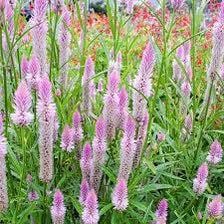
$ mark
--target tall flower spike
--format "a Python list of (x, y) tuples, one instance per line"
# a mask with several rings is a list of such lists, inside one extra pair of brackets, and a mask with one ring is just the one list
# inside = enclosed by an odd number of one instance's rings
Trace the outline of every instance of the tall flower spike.
[(33, 114), (29, 111), (32, 105), (31, 93), (25, 81), (21, 81), (14, 95), (14, 103), (13, 107), (15, 111), (15, 112), (11, 114), (11, 117), (14, 124), (22, 126), (26, 126), (30, 124), (33, 120)]
[(223, 206), (222, 199), (221, 195), (218, 195), (214, 197), (213, 200), (209, 203), (207, 207), (207, 211), (209, 218), (216, 219), (218, 219), (222, 217), (223, 211)]
[(90, 144), (88, 143), (86, 143), (83, 149), (82, 156), (80, 161), (80, 165), (82, 172), (82, 177), (88, 181), (89, 184), (90, 180), (90, 174), (92, 167), (92, 149)]
[(133, 119), (129, 116), (128, 117), (126, 120), (123, 138), (122, 138), (121, 142), (120, 157), (120, 163), (118, 179), (123, 179), (127, 181), (131, 172), (132, 168), (135, 151), (135, 142), (134, 138), (135, 132), (135, 123)]
[(71, 152), (72, 151), (74, 147), (73, 136), (73, 129), (71, 128), (67, 125), (66, 125), (63, 131), (62, 136), (61, 145), (62, 149), (68, 152)]
[(90, 180), (91, 186), (95, 191), (97, 194), (100, 186), (100, 182), (102, 177), (102, 167), (105, 163), (106, 151), (107, 146), (106, 141), (106, 125), (104, 120), (101, 116), (97, 121), (96, 123), (95, 132), (95, 136), (93, 140), (93, 166), (91, 170), (91, 176)]
[(115, 209), (119, 211), (123, 211), (127, 209), (128, 205), (128, 189), (126, 180), (122, 179), (118, 179), (118, 181), (113, 192), (112, 197), (112, 204), (114, 205)]
[(150, 43), (148, 43), (143, 53), (143, 55), (140, 67), (138, 73), (134, 81), (134, 86), (137, 91), (134, 91), (133, 96), (133, 115), (137, 122), (141, 122), (144, 118), (144, 114), (147, 107), (147, 102), (143, 95), (146, 97), (150, 97), (152, 94), (152, 74), (155, 63), (155, 59), (156, 59), (153, 45)]
[(222, 2), (221, 6), (220, 17), (216, 23), (214, 25), (213, 30), (212, 45), (213, 43), (211, 58), (210, 64), (207, 71), (207, 85), (206, 89), (205, 96), (202, 108), (202, 112), (203, 114), (206, 109), (207, 105), (210, 105), (211, 101), (214, 97), (209, 95), (211, 94), (210, 93), (214, 94), (215, 92), (216, 87), (218, 78), (216, 74), (220, 74), (220, 72), (223, 60), (224, 54), (224, 48), (219, 46), (224, 46), (224, 32), (223, 28), (224, 22), (224, 17), (222, 13), (224, 11), (223, 8), (223, 3)]
[(136, 148), (134, 157), (133, 166), (133, 167), (137, 167), (138, 166), (142, 155), (142, 151), (145, 140), (146, 142), (147, 132), (148, 124), (149, 120), (149, 116), (147, 111), (146, 110), (142, 123), (139, 124), (138, 131), (136, 138)]
[(84, 209), (82, 215), (82, 219), (84, 223), (85, 224), (97, 224), (99, 220), (99, 214), (98, 207), (98, 203), (96, 194), (93, 189), (88, 193), (88, 194), (86, 199)]
[(155, 224), (166, 224), (167, 222), (168, 210), (167, 212), (168, 208), (168, 203), (166, 199), (162, 199), (159, 203), (155, 214), (156, 218)]
[(40, 164), (40, 171), (39, 176), (42, 181), (47, 182), (51, 181), (51, 180), (53, 176), (53, 153), (54, 131), (54, 125), (56, 113), (56, 107), (54, 103), (53, 102), (51, 90), (51, 83), (47, 77), (44, 77), (39, 81), (38, 86), (38, 93), (39, 97), (37, 105), (37, 110), (39, 126), (39, 142)]
[(120, 79), (118, 73), (116, 70), (113, 70), (112, 73), (109, 74), (109, 78), (107, 87), (107, 91), (104, 99), (105, 103), (103, 111), (103, 115), (106, 123), (106, 127), (107, 137), (109, 140), (113, 139), (115, 135), (116, 127), (118, 123), (118, 107), (119, 101), (118, 94), (119, 88), (118, 90)]
[(21, 68), (22, 78), (25, 79), (26, 79), (26, 77), (29, 72), (29, 62), (24, 56), (21, 61)]
[(80, 193), (79, 200), (82, 205), (85, 205), (85, 203), (88, 193), (90, 190), (90, 188), (87, 180), (85, 179), (83, 179), (80, 186)]
[(203, 194), (207, 186), (208, 169), (208, 167), (207, 163), (204, 163), (199, 167), (196, 178), (193, 181), (193, 190), (196, 194), (200, 195)]
[(48, 6), (47, 0), (35, 0), (34, 5), (34, 14), (30, 24), (32, 28), (31, 31), (33, 47), (33, 55), (34, 55), (38, 58), (40, 65), (40, 76), (42, 77), (46, 75), (48, 73), (47, 68), (47, 41), (46, 43), (48, 27), (46, 18), (47, 4)]
[(171, 0), (171, 4), (173, 9), (175, 10), (179, 10), (183, 7), (184, 3), (184, 0)]
[(83, 77), (82, 82), (83, 88), (82, 101), (82, 107), (85, 113), (88, 114), (90, 113), (92, 108), (91, 101), (90, 92), (91, 92), (90, 88), (93, 81), (92, 82), (91, 77), (92, 79), (95, 73), (94, 68), (94, 63), (90, 56), (88, 57), (85, 64), (85, 68)]
[(123, 87), (120, 92), (119, 95), (119, 101), (118, 110), (119, 108), (118, 117), (118, 127), (122, 129), (124, 128), (125, 120), (127, 118), (128, 114), (128, 94), (125, 88)]
[(70, 55), (70, 49), (71, 35), (69, 31), (69, 29), (71, 22), (71, 16), (66, 6), (64, 6), (62, 10), (62, 17), (59, 25), (58, 38), (59, 50), (59, 54), (60, 74), (60, 78), (61, 86), (62, 90), (67, 87), (68, 75), (68, 63)]
[(79, 159), (80, 157), (80, 144), (83, 138), (83, 133), (81, 121), (82, 120), (81, 117), (80, 113), (78, 111), (73, 114), (73, 135), (74, 147), (77, 148), (77, 153)]
[(6, 168), (6, 163), (5, 158), (7, 151), (7, 141), (3, 134), (3, 118), (1, 112), (0, 114), (0, 212), (7, 210), (8, 206), (8, 200), (7, 185)]
[(36, 90), (37, 90), (37, 85), (38, 81), (40, 78), (40, 71), (41, 69), (39, 61), (37, 57), (36, 56), (32, 56), (30, 60), (28, 69), (27, 82), (30, 83), (32, 88)]
[(54, 195), (53, 206), (52, 204), (51, 211), (51, 215), (53, 223), (54, 224), (64, 224), (64, 222), (66, 210), (64, 203), (64, 198), (62, 192), (59, 190), (57, 190)]
[(220, 142), (217, 140), (216, 140), (211, 144), (210, 149), (210, 151), (207, 157), (207, 161), (212, 164), (216, 164), (220, 162), (222, 159), (223, 152)]

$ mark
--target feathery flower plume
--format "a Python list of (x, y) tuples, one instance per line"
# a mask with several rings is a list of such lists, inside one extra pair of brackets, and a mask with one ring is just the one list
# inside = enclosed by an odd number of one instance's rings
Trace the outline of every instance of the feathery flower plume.
[[(224, 54), (224, 48), (219, 46), (224, 46), (224, 32), (223, 28), (224, 24), (224, 17), (222, 13), (223, 13), (224, 9), (224, 3), (222, 3), (221, 6), (220, 14), (218, 20), (214, 25), (213, 30), (213, 35), (212, 42), (213, 46), (212, 51), (210, 64), (207, 71), (207, 85), (205, 93), (205, 96), (202, 109), (204, 109), (202, 111), (203, 113), (207, 105), (210, 105), (212, 97), (215, 92), (216, 87), (218, 78), (217, 79), (217, 75), (221, 73), (220, 72), (222, 65)], [(211, 92), (212, 96), (209, 96)]]
[(86, 199), (84, 209), (82, 215), (82, 219), (84, 223), (85, 224), (97, 224), (99, 220), (99, 216), (98, 205), (97, 196), (93, 189), (88, 193), (88, 194)]
[(92, 167), (92, 149), (90, 144), (88, 143), (86, 143), (83, 149), (82, 156), (80, 161), (80, 165), (82, 173), (82, 177), (88, 181), (89, 184), (90, 182), (90, 175)]
[(9, 34), (10, 39), (12, 39), (14, 34), (14, 7), (15, 7), (13, 3), (9, 1), (5, 1), (5, 16), (7, 24), (7, 27)]
[(167, 222), (168, 210), (167, 212), (168, 208), (168, 203), (166, 199), (162, 199), (159, 203), (157, 207), (157, 209), (155, 213), (156, 219), (155, 224), (166, 224)]
[(70, 128), (67, 124), (64, 128), (62, 135), (61, 145), (62, 149), (68, 152), (71, 152), (72, 151), (74, 147), (73, 138), (73, 130), (74, 129)]
[(108, 138), (110, 141), (115, 135), (116, 128), (118, 121), (118, 117), (117, 119), (118, 113), (118, 107), (119, 101), (118, 94), (118, 90), (120, 79), (117, 71), (113, 69), (112, 73), (109, 74), (109, 78), (107, 87), (107, 91), (104, 99), (105, 103), (104, 109), (103, 110), (103, 114), (106, 124), (107, 139)]
[(162, 132), (158, 132), (157, 137), (158, 142), (162, 142), (165, 141), (166, 137), (166, 135)]
[(53, 206), (52, 204), (51, 211), (51, 215), (53, 223), (54, 224), (64, 224), (65, 215), (66, 211), (66, 208), (64, 204), (64, 198), (62, 192), (59, 190), (57, 190), (54, 195)]
[(125, 88), (123, 87), (119, 93), (119, 98), (118, 111), (119, 109), (118, 114), (118, 127), (121, 129), (125, 128), (124, 127), (126, 117), (127, 119), (128, 113), (128, 94)]
[(33, 120), (33, 114), (29, 111), (32, 105), (31, 93), (25, 81), (21, 81), (14, 95), (14, 103), (13, 107), (15, 111), (15, 112), (11, 114), (11, 117), (14, 124), (22, 126), (26, 126), (30, 124)]
[(82, 119), (80, 114), (78, 111), (73, 114), (73, 137), (74, 147), (78, 148), (77, 149), (77, 155), (79, 159), (80, 157), (80, 144), (83, 138), (82, 123), (81, 125)]
[(46, 75), (48, 73), (47, 68), (47, 45), (46, 41), (48, 28), (46, 17), (46, 13), (48, 4), (47, 0), (35, 0), (34, 5), (34, 13), (33, 17), (31, 21), (31, 27), (32, 27), (31, 31), (33, 47), (33, 53), (37, 58), (39, 62), (40, 66), (40, 76), (42, 77)]
[(26, 77), (29, 72), (29, 63), (28, 58), (27, 60), (24, 56), (21, 61), (21, 68), (22, 78), (25, 79), (26, 79)]
[(37, 57), (36, 56), (32, 56), (29, 63), (28, 69), (27, 82), (30, 83), (31, 87), (36, 90), (37, 90), (37, 85), (38, 81), (40, 78), (40, 73), (41, 69), (39, 61)]
[(39, 199), (39, 195), (38, 194), (36, 191), (30, 191), (28, 194), (28, 200), (31, 202), (35, 201)]
[(142, 122), (140, 124), (139, 122), (138, 134), (136, 138), (136, 148), (133, 163), (133, 167), (137, 167), (139, 164), (142, 153), (142, 149), (145, 141), (146, 140), (148, 124), (149, 120), (149, 116), (147, 111), (146, 111)]
[(71, 16), (69, 11), (65, 5), (62, 10), (62, 16), (61, 21), (59, 25), (58, 37), (59, 53), (59, 58), (60, 72), (60, 76), (61, 88), (63, 89), (67, 87), (68, 71), (68, 64), (70, 53), (70, 49), (71, 35), (69, 31), (69, 27), (71, 23)]
[(222, 217), (223, 210), (223, 206), (222, 199), (221, 195), (218, 195), (214, 197), (212, 201), (208, 204), (207, 209), (207, 211), (209, 218), (218, 219)]
[(170, 1), (172, 6), (172, 7), (174, 10), (178, 10), (182, 8), (184, 4), (184, 0), (172, 0)]
[(53, 139), (54, 133), (54, 124), (56, 113), (56, 107), (54, 103), (53, 102), (52, 94), (51, 92), (52, 88), (51, 83), (47, 77), (43, 77), (38, 83), (38, 93), (39, 97), (37, 105), (37, 110), (39, 125), (39, 142), (40, 164), (40, 171), (39, 176), (42, 181), (47, 182), (51, 181), (51, 180), (53, 176), (53, 147), (54, 137)]
[(89, 191), (90, 191), (90, 188), (87, 180), (85, 179), (83, 179), (80, 186), (80, 193), (79, 200), (82, 205), (84, 205)]
[(83, 102), (82, 103), (82, 107), (85, 113), (88, 114), (91, 112), (92, 107), (91, 102), (91, 98), (90, 94), (91, 90), (90, 91), (91, 84), (93, 81), (91, 80), (93, 77), (95, 73), (94, 68), (94, 63), (90, 56), (88, 57), (86, 61), (85, 66), (84, 74), (82, 79), (83, 91), (82, 98)]
[(123, 211), (127, 209), (128, 205), (128, 192), (127, 181), (123, 179), (118, 179), (118, 181), (114, 189), (112, 196), (112, 204), (114, 205), (115, 209), (119, 211)]
[(128, 117), (126, 120), (123, 138), (122, 138), (121, 142), (120, 157), (120, 163), (118, 179), (123, 179), (127, 181), (131, 172), (132, 168), (135, 151), (135, 147), (136, 147), (134, 138), (135, 134), (135, 123), (133, 119), (129, 116)]
[(196, 178), (193, 181), (193, 190), (196, 194), (200, 195), (203, 194), (207, 186), (208, 169), (208, 167), (207, 163), (204, 163), (199, 167)]
[(191, 92), (191, 86), (189, 82), (187, 81), (183, 81), (182, 85), (181, 86), (181, 90), (184, 97), (189, 97)]
[(211, 144), (210, 149), (210, 151), (207, 157), (207, 161), (212, 164), (216, 164), (220, 162), (222, 159), (223, 152), (220, 142), (217, 140), (216, 140)]
[(136, 1), (134, 0), (125, 0), (126, 9), (126, 13), (128, 14), (132, 14), (134, 9), (134, 6)]
[(96, 123), (95, 132), (95, 138), (94, 136), (92, 147), (93, 145), (93, 166), (91, 170), (91, 176), (90, 180), (91, 186), (95, 191), (97, 193), (99, 189), (102, 176), (102, 166), (104, 165), (105, 161), (107, 144), (106, 143), (106, 125), (104, 120), (101, 116), (97, 121)]
[(156, 57), (155, 58), (155, 53), (153, 45), (150, 43), (148, 43), (143, 53), (143, 55), (140, 67), (137, 75), (134, 81), (134, 88), (138, 91), (134, 91), (133, 96), (133, 115), (137, 122), (141, 122), (144, 118), (145, 111), (147, 107), (147, 102), (143, 95), (148, 98), (152, 95), (152, 74), (155, 63)]
[(3, 118), (1, 112), (0, 114), (0, 212), (7, 210), (8, 206), (8, 199), (7, 186), (6, 169), (6, 163), (5, 158), (7, 151), (7, 141), (3, 133)]

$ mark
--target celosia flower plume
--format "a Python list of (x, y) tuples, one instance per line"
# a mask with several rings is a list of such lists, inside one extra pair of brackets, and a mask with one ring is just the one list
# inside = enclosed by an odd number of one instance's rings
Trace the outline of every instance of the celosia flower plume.
[(62, 149), (68, 152), (71, 152), (72, 151), (74, 147), (73, 137), (74, 133), (73, 135), (73, 130), (74, 129), (70, 128), (67, 124), (64, 128), (62, 135), (61, 145)]
[(60, 190), (56, 190), (55, 194), (54, 195), (53, 206), (52, 204), (51, 211), (51, 215), (53, 223), (54, 224), (64, 224), (65, 215), (66, 211), (66, 208), (64, 204), (64, 198), (62, 192)]
[(220, 162), (222, 159), (223, 152), (220, 142), (217, 140), (216, 140), (211, 144), (210, 149), (210, 151), (207, 157), (207, 161), (212, 164), (216, 164)]
[(168, 209), (168, 203), (166, 199), (162, 199), (159, 203), (157, 207), (157, 209), (155, 213), (156, 218), (155, 223), (156, 224), (165, 224), (167, 223)]
[(14, 95), (14, 103), (13, 107), (15, 111), (15, 112), (11, 114), (11, 117), (14, 124), (22, 126), (26, 126), (30, 124), (33, 120), (33, 115), (30, 111), (30, 109), (32, 105), (32, 100), (30, 91), (25, 81), (21, 81)]

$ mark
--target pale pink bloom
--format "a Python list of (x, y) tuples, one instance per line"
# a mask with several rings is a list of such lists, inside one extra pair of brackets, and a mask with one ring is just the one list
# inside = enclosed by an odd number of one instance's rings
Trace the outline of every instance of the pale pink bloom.
[(89, 184), (90, 180), (90, 175), (92, 167), (92, 149), (90, 144), (88, 143), (86, 143), (83, 149), (82, 156), (80, 161), (80, 165), (82, 173), (82, 177), (88, 181)]
[(118, 73), (116, 70), (113, 70), (111, 74), (110, 72), (108, 79), (107, 91), (104, 100), (104, 104), (103, 115), (106, 123), (107, 137), (110, 140), (114, 138), (117, 124), (118, 122), (118, 107), (119, 101), (118, 94), (119, 88), (118, 90), (120, 79)]
[(214, 219), (220, 219), (223, 215), (223, 207), (222, 196), (220, 195), (218, 195), (214, 197), (212, 201), (208, 204), (207, 209), (207, 211), (209, 218)]
[(28, 70), (28, 74), (26, 78), (27, 82), (30, 83), (31, 87), (36, 90), (37, 90), (37, 85), (38, 81), (40, 78), (40, 72), (41, 70), (40, 63), (37, 57), (36, 56), (32, 56), (29, 63)]
[(15, 112), (11, 114), (11, 117), (14, 124), (22, 126), (26, 126), (30, 124), (33, 120), (33, 115), (30, 111), (30, 109), (32, 105), (32, 100), (30, 91), (25, 81), (21, 81), (14, 95), (14, 102), (13, 107), (15, 111)]
[(125, 128), (124, 127), (126, 117), (127, 119), (128, 113), (128, 94), (125, 88), (123, 87), (119, 93), (119, 97), (118, 114), (118, 127), (121, 129)]
[(83, 179), (80, 186), (80, 193), (79, 200), (82, 205), (85, 205), (85, 203), (88, 193), (90, 190), (90, 188), (87, 180), (85, 179)]
[(207, 157), (207, 161), (212, 164), (216, 164), (220, 162), (221, 162), (223, 153), (222, 147), (219, 141), (217, 140), (216, 140), (211, 144), (210, 149), (210, 151)]
[(92, 108), (91, 99), (91, 84), (93, 81), (92, 79), (95, 73), (94, 64), (93, 59), (92, 61), (91, 57), (88, 57), (85, 64), (84, 74), (82, 80), (83, 89), (82, 96), (82, 107), (85, 113), (90, 114)]
[(28, 58), (27, 60), (24, 56), (21, 61), (21, 68), (22, 78), (25, 79), (26, 79), (26, 77), (29, 72), (29, 63)]
[(51, 215), (53, 223), (54, 224), (64, 224), (65, 215), (66, 211), (66, 208), (64, 204), (64, 198), (62, 192), (59, 190), (57, 190), (54, 195), (53, 206), (52, 204), (51, 211)]
[(86, 199), (84, 209), (82, 215), (82, 219), (84, 223), (85, 224), (97, 224), (99, 221), (99, 214), (98, 205), (97, 196), (94, 190), (92, 189), (88, 194)]
[(144, 97), (149, 98), (152, 94), (152, 80), (153, 70), (155, 63), (156, 57), (154, 48), (152, 44), (153, 43), (148, 43), (143, 53), (143, 55), (140, 67), (137, 75), (134, 81), (134, 88), (136, 89), (133, 93), (133, 115), (137, 122), (141, 122), (144, 118), (145, 111), (147, 108), (147, 101)]
[(95, 136), (93, 140), (93, 166), (91, 170), (91, 175), (90, 179), (91, 187), (94, 188), (95, 192), (97, 193), (99, 189), (102, 176), (102, 167), (105, 163), (106, 151), (107, 147), (106, 140), (106, 125), (104, 120), (101, 116), (97, 121), (96, 123), (95, 132)]
[(28, 193), (28, 199), (30, 202), (35, 201), (39, 199), (39, 196), (37, 192), (36, 191), (32, 191)]
[(123, 137), (121, 141), (120, 158), (120, 163), (118, 179), (123, 179), (127, 181), (131, 172), (132, 168), (135, 151), (136, 147), (134, 138), (135, 134), (135, 123), (133, 119), (129, 116), (127, 117), (125, 124), (124, 133)]
[(166, 137), (166, 135), (164, 133), (160, 132), (158, 132), (157, 136), (157, 140), (160, 142), (165, 141)]
[(208, 169), (208, 167), (207, 163), (204, 163), (199, 167), (196, 178), (193, 181), (193, 191), (199, 195), (203, 194), (207, 186)]
[(7, 151), (7, 141), (3, 134), (3, 118), (1, 112), (0, 115), (0, 178), (0, 211), (2, 212), (8, 209), (8, 198), (7, 185), (6, 168), (6, 163), (5, 158)]
[(123, 179), (118, 179), (118, 181), (116, 185), (114, 190), (113, 191), (112, 198), (112, 202), (116, 210), (123, 211), (127, 209), (128, 205), (128, 191), (127, 182)]
[(174, 10), (178, 10), (182, 8), (184, 4), (184, 0), (172, 0), (170, 1), (172, 6), (172, 7)]
[(60, 75), (61, 88), (63, 89), (67, 87), (68, 77), (68, 65), (70, 54), (70, 49), (71, 35), (69, 31), (69, 28), (71, 24), (71, 15), (69, 11), (65, 5), (62, 9), (62, 13), (61, 20), (59, 24), (58, 36), (59, 54)]
[(141, 158), (142, 152), (143, 147), (146, 140), (147, 135), (147, 131), (149, 119), (149, 116), (147, 110), (144, 115), (143, 121), (140, 123), (139, 124), (138, 128), (137, 126), (138, 131), (136, 139), (136, 147), (134, 159), (133, 163), (133, 167), (137, 167), (139, 164)]
[(33, 50), (33, 54), (37, 57), (40, 64), (40, 76), (42, 77), (46, 75), (48, 73), (47, 68), (48, 67), (47, 62), (47, 40), (46, 42), (47, 36), (48, 27), (47, 23), (46, 14), (48, 4), (48, 0), (35, 0), (34, 4), (33, 17), (31, 20), (30, 24), (32, 28), (31, 30), (32, 40)]
[(187, 81), (183, 81), (182, 85), (181, 86), (181, 90), (184, 97), (189, 97), (191, 92), (191, 86), (189, 82)]
[(168, 208), (168, 203), (166, 199), (162, 199), (159, 203), (157, 207), (157, 209), (155, 213), (156, 217), (156, 221), (155, 224), (166, 224), (167, 222), (168, 210), (167, 212)]
[(54, 134), (54, 130), (56, 111), (56, 107), (53, 101), (51, 90), (52, 88), (51, 83), (47, 77), (45, 77), (38, 82), (38, 94), (39, 98), (37, 104), (37, 111), (39, 126), (39, 142), (40, 164), (40, 169), (39, 176), (42, 181), (46, 182), (50, 182), (53, 176), (53, 152)]
[(61, 145), (62, 149), (68, 152), (71, 152), (72, 151), (74, 147), (73, 136), (73, 129), (71, 128), (67, 125), (66, 125), (63, 131), (62, 136)]

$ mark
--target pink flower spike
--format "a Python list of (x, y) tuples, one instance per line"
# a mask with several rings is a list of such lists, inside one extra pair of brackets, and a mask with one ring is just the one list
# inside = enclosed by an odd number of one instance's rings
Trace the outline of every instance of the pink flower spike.
[(203, 194), (207, 186), (208, 169), (208, 167), (207, 163), (204, 163), (199, 167), (196, 178), (193, 181), (193, 190), (196, 194), (200, 195)]
[(70, 128), (67, 124), (64, 129), (62, 134), (62, 138), (61, 145), (62, 149), (68, 152), (71, 152), (72, 151), (74, 147), (73, 137), (74, 133), (73, 135), (73, 130), (74, 129)]
[(123, 211), (127, 209), (128, 205), (128, 191), (127, 182), (123, 179), (119, 179), (117, 185), (116, 185), (112, 195), (112, 202), (116, 210), (121, 211)]
[(79, 200), (82, 205), (85, 205), (85, 203), (88, 193), (90, 189), (88, 182), (86, 179), (83, 179), (80, 186), (80, 193)]
[(22, 77), (25, 78), (26, 78), (26, 77), (29, 72), (29, 62), (24, 56), (21, 61), (21, 67)]
[(84, 208), (82, 215), (82, 219), (84, 223), (85, 224), (97, 224), (99, 220), (99, 216), (98, 205), (97, 197), (95, 191), (92, 189), (88, 194), (86, 200)]
[(166, 135), (164, 133), (160, 132), (158, 132), (157, 137), (158, 142), (162, 142), (165, 141), (166, 137)]
[(188, 81), (184, 81), (181, 86), (181, 89), (182, 93), (185, 97), (189, 97), (191, 92), (191, 86), (189, 82)]
[(119, 106), (118, 119), (119, 119), (118, 123), (118, 127), (122, 129), (124, 128), (125, 120), (127, 118), (128, 114), (128, 94), (125, 88), (123, 87), (120, 92), (119, 95)]
[(80, 114), (78, 111), (74, 113), (73, 116), (73, 124), (74, 134), (73, 139), (74, 137), (74, 143), (77, 144), (82, 140), (83, 136), (82, 125), (81, 126), (82, 119)]
[(41, 79), (38, 83), (38, 94), (40, 98), (43, 102), (48, 103), (52, 100), (52, 95), (51, 91), (52, 89), (52, 85), (48, 78), (49, 77), (45, 77)]
[(40, 69), (41, 69), (39, 61), (37, 57), (33, 56), (30, 60), (28, 69), (29, 71), (29, 73), (27, 77), (27, 80), (30, 84), (31, 82), (31, 85), (33, 89), (37, 89), (37, 85), (38, 81), (40, 78)]
[(207, 161), (212, 164), (216, 164), (220, 162), (221, 162), (222, 158), (223, 152), (220, 142), (217, 140), (216, 140), (211, 144), (210, 149), (210, 151), (207, 157)]
[(223, 211), (223, 206), (222, 199), (221, 195), (218, 195), (214, 197), (212, 201), (208, 204), (207, 209), (207, 211), (209, 218), (214, 219), (218, 219), (222, 217)]
[(32, 100), (30, 91), (25, 81), (21, 81), (14, 95), (14, 105), (13, 105), (15, 112), (11, 114), (11, 117), (14, 124), (22, 126), (26, 126), (30, 124), (33, 120), (33, 114), (29, 111), (32, 105)]
[(28, 199), (30, 202), (35, 201), (39, 199), (39, 196), (37, 192), (36, 191), (32, 191), (28, 193)]
[(90, 144), (88, 143), (86, 143), (83, 149), (82, 156), (80, 161), (81, 171), (82, 169), (82, 174), (83, 178), (86, 178), (89, 183), (91, 169), (92, 167), (92, 149)]
[(166, 199), (162, 199), (159, 203), (155, 214), (156, 216), (156, 222), (154, 223), (159, 224), (166, 224), (167, 222), (167, 218), (168, 214), (167, 209), (168, 211), (168, 203)]
[(64, 203), (64, 198), (62, 192), (60, 190), (56, 190), (55, 194), (54, 195), (53, 206), (52, 204), (51, 210), (51, 214), (52, 220), (54, 224), (64, 224), (64, 221), (66, 210)]

